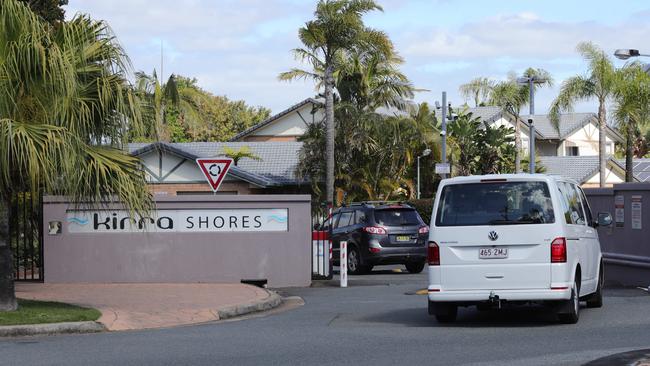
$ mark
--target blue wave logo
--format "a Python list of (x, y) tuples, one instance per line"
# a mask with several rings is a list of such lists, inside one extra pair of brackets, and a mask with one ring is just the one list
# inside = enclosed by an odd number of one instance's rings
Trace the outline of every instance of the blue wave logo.
[(67, 219), (67, 221), (71, 223), (75, 223), (79, 225), (84, 225), (88, 224), (88, 220), (81, 219), (76, 217), (72, 217)]
[(270, 215), (268, 219), (267, 218), (267, 222), (272, 222), (272, 221), (280, 223), (285, 223), (287, 222), (287, 218), (286, 216)]

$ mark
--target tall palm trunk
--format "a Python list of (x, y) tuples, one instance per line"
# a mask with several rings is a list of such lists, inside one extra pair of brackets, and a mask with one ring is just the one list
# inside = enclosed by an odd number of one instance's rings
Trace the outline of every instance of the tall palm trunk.
[(601, 99), (599, 102), (598, 121), (599, 119), (599, 168), (600, 188), (605, 187), (606, 179), (606, 162), (607, 158), (606, 145), (606, 117), (605, 100)]
[(631, 120), (628, 120), (626, 126), (626, 137), (625, 170), (626, 170), (625, 177), (625, 182), (633, 182), (633, 169), (634, 139), (633, 140), (634, 134), (634, 126)]
[(325, 108), (326, 130), (326, 199), (329, 207), (333, 206), (334, 196), (334, 159), (335, 137), (333, 95), (333, 87), (334, 83), (333, 72), (333, 66), (329, 62), (325, 71)]
[(521, 153), (520, 155), (521, 147), (521, 132), (520, 125), (518, 122), (519, 118), (515, 115), (515, 173), (521, 173)]
[(0, 311), (11, 311), (17, 309), (17, 304), (15, 296), (15, 292), (13, 278), (13, 263), (9, 238), (9, 229), (8, 225), (9, 221), (9, 205), (7, 201), (0, 199)]

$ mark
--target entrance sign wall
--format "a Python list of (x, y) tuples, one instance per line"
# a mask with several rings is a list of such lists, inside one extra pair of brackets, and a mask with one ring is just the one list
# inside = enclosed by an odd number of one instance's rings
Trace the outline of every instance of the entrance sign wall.
[(311, 198), (307, 195), (223, 195), (209, 196), (155, 196), (157, 210), (147, 217), (133, 217), (117, 203), (106, 203), (97, 207), (72, 206), (63, 197), (45, 197), (43, 208), (44, 224), (58, 223), (63, 227), (59, 234), (45, 236), (44, 257), (48, 270), (47, 282), (129, 283), (146, 282), (238, 282), (242, 279), (267, 279), (270, 287), (309, 286), (311, 279)]

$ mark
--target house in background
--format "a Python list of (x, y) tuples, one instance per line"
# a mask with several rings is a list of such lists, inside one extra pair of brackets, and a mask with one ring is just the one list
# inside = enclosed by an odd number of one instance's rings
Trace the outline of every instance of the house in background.
[(295, 173), (299, 161), (298, 157), (302, 142), (206, 142), (176, 143), (156, 142), (152, 143), (133, 143), (128, 145), (128, 150), (131, 155), (140, 157), (147, 180), (153, 193), (161, 195), (214, 194), (195, 160), (199, 158), (206, 158), (222, 156), (225, 147), (237, 150), (245, 146), (261, 160), (246, 158), (241, 159), (236, 166), (232, 165), (216, 194), (288, 194), (309, 192), (310, 187), (305, 181), (298, 178)]
[(309, 125), (323, 120), (324, 116), (323, 103), (313, 98), (306, 99), (242, 132), (233, 137), (230, 141), (246, 142), (247, 141), (283, 141), (287, 142), (296, 141), (298, 137), (303, 135)]

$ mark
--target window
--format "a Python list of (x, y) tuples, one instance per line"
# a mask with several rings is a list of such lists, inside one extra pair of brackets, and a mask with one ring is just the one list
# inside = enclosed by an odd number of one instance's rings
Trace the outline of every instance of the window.
[(588, 201), (584, 192), (580, 187), (576, 187), (579, 193), (579, 195), (581, 199), (585, 214), (587, 222), (587, 224), (591, 226), (594, 222), (590, 207)]
[(566, 147), (566, 156), (579, 156), (579, 147), (577, 146), (570, 146)]
[(569, 183), (563, 182), (559, 182), (558, 184), (560, 191), (566, 200), (565, 204), (566, 204), (569, 210), (565, 210), (565, 219), (567, 224), (584, 225), (586, 224), (586, 222), (580, 198), (577, 190), (574, 185)]
[(381, 210), (376, 210), (374, 214), (377, 224), (387, 226), (413, 226), (421, 224), (421, 220), (419, 216), (415, 210), (411, 209), (383, 209)]
[(436, 218), (436, 226), (465, 226), (488, 225), (537, 224), (554, 223), (554, 213), (549, 190), (547, 184), (543, 182), (496, 182), (494, 183), (481, 183), (448, 185), (443, 188)]
[(367, 219), (366, 214), (364, 211), (360, 210), (355, 210), (355, 224), (365, 224), (367, 223)]
[(336, 226), (336, 228), (340, 228), (342, 227), (349, 226), (352, 218), (353, 216), (353, 212), (351, 211), (346, 211), (348, 212), (344, 212), (340, 213), (340, 217), (338, 222)]

